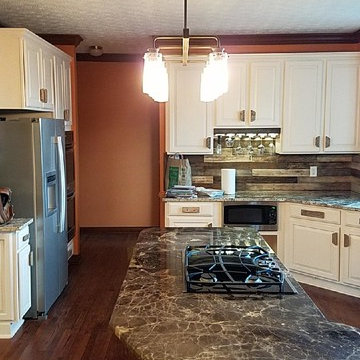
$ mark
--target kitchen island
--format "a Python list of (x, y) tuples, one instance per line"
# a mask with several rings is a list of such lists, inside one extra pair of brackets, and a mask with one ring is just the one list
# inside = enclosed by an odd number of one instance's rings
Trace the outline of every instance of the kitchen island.
[(257, 245), (270, 250), (261, 236), (255, 230), (234, 228), (202, 229), (189, 228), (168, 230), (148, 229), (141, 232), (129, 268), (114, 309), (110, 323), (119, 338), (138, 359), (228, 360), (243, 359), (327, 359), (360, 359), (360, 330), (348, 326), (330, 322), (325, 318), (312, 301), (286, 270), (286, 274), (298, 293), (290, 295), (266, 295), (260, 296), (246, 295), (236, 296), (224, 294), (197, 294), (185, 292), (183, 265), (184, 247), (188, 245), (212, 244)]

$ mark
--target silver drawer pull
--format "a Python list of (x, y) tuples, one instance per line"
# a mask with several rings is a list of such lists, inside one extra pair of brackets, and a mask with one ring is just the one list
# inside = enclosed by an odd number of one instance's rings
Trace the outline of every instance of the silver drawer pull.
[(317, 218), (322, 219), (326, 218), (325, 217), (325, 213), (320, 211), (313, 211), (302, 209), (301, 210), (301, 215), (304, 216)]
[(25, 234), (27, 235), (23, 236), (22, 241), (24, 241), (24, 242), (29, 240), (30, 238), (30, 234)]
[(182, 207), (182, 213), (199, 213), (200, 211), (200, 207)]

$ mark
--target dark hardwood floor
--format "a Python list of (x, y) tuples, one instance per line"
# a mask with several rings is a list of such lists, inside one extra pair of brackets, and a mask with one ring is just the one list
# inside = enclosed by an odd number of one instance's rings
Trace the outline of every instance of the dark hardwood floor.
[[(138, 232), (117, 233), (94, 231), (89, 231), (81, 236), (82, 252), (80, 261), (69, 266), (69, 284), (50, 311), (47, 320), (28, 320), (12, 340), (0, 340), (0, 359), (13, 360), (92, 359), (127, 360), (131, 358), (126, 349), (114, 335), (109, 326), (109, 321), (113, 307), (127, 269), (133, 246), (136, 242)], [(360, 299), (355, 298), (320, 289), (304, 284), (305, 289), (323, 312), (331, 320), (346, 323), (360, 328)]]
[(136, 242), (138, 232), (119, 233), (104, 233), (91, 231), (81, 236), (82, 252), (79, 263), (69, 265), (69, 284), (49, 312), (47, 320), (27, 320), (12, 340), (0, 340), (0, 359), (13, 360), (92, 359), (96, 360), (107, 359), (127, 360), (129, 357), (126, 350), (115, 336), (109, 326), (109, 321), (113, 307), (126, 272), (133, 247)]

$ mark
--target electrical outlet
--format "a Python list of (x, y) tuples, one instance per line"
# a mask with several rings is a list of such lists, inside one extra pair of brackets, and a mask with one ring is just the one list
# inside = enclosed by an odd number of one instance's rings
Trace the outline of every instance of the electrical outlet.
[(317, 177), (317, 166), (310, 166), (310, 177)]

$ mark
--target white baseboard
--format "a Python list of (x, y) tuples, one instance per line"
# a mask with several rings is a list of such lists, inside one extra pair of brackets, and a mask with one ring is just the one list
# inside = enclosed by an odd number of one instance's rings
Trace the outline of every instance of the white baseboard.
[(15, 322), (7, 321), (0, 321), (0, 339), (8, 339), (12, 338), (22, 325), (23, 325), (24, 321), (23, 319), (22, 319)]
[(354, 287), (348, 285), (344, 285), (339, 283), (312, 277), (312, 276), (300, 273), (294, 272), (296, 271), (291, 270), (292, 275), (294, 276), (297, 281), (310, 285), (311, 285), (326, 289), (340, 293), (360, 298), (360, 288)]

